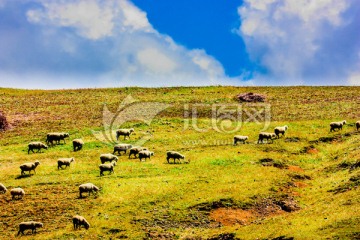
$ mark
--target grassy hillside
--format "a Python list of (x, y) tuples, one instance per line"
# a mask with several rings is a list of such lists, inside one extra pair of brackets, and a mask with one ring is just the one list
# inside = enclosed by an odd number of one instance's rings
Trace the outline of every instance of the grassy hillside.
[[(0, 180), (7, 188), (22, 187), (27, 193), (22, 200), (12, 201), (9, 192), (0, 196), (0, 238), (9, 239), (15, 238), (19, 222), (31, 220), (44, 222), (44, 227), (37, 232), (36, 239), (263, 239), (287, 239), (360, 239), (360, 199), (359, 195), (360, 169), (360, 136), (354, 124), (360, 117), (358, 110), (360, 87), (218, 87), (180, 88), (138, 88), (59, 90), (52, 91), (0, 89), (1, 110), (6, 114), (12, 129), (0, 133)], [(144, 163), (124, 155), (120, 156), (114, 174), (99, 177), (99, 154), (112, 152), (114, 142), (101, 141), (92, 134), (104, 130), (104, 123), (113, 123), (112, 127), (134, 127), (136, 134), (119, 142), (135, 144), (147, 137), (144, 146), (156, 153)], [(45, 141), (47, 132), (68, 131), (71, 137), (63, 144), (57, 145), (39, 153), (27, 154), (27, 144), (31, 141)], [(167, 108), (161, 112), (154, 111), (155, 117), (148, 122), (133, 118), (118, 125), (121, 114), (114, 115), (123, 102), (121, 112), (129, 110), (133, 117), (150, 110), (145, 107), (152, 103), (167, 104)], [(289, 125), (286, 135), (269, 144), (256, 144), (259, 131), (264, 130), (272, 132), (274, 126)], [(241, 111), (241, 118), (230, 122), (223, 119), (213, 120), (214, 109), (221, 109), (222, 105)], [(234, 98), (238, 93), (252, 92), (266, 95), (266, 102), (258, 104), (239, 104)], [(91, 181), (102, 190), (95, 196), (79, 198), (78, 185)], [(175, 150), (184, 154), (189, 164), (167, 164), (166, 150)], [(73, 230), (71, 219), (75, 213), (84, 216), (91, 224), (89, 230)], [(19, 164), (37, 160), (41, 162), (34, 175), (20, 176)], [(75, 157), (75, 163), (65, 170), (57, 170), (57, 159), (61, 157)], [(329, 133), (329, 122), (344, 120), (348, 122), (341, 131)], [(233, 146), (232, 141), (234, 134), (249, 135), (249, 143)], [(71, 140), (76, 138), (82, 138), (85, 142), (83, 150), (73, 153)], [(235, 133), (226, 130), (241, 122), (241, 128)], [(135, 103), (125, 105), (124, 99), (135, 99)], [(104, 118), (104, 104), (111, 113)], [(145, 106), (140, 108), (131, 111), (131, 106)], [(26, 235), (24, 239), (33, 239), (33, 235)], [(193, 119), (195, 107), (198, 117)]]

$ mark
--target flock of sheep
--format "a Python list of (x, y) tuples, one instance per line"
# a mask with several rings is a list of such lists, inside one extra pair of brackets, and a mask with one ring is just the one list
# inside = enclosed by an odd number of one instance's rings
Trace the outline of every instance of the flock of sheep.
[[(129, 150), (129, 157), (139, 158), (140, 161), (148, 159), (155, 154), (153, 152), (148, 150), (148, 148), (140, 146), (134, 146), (122, 143), (114, 146), (113, 153), (109, 153), (101, 154), (100, 157), (101, 164), (99, 166), (100, 176), (103, 176), (105, 172), (113, 173), (118, 158), (115, 154), (121, 155), (121, 151), (125, 153)], [(269, 141), (284, 135), (288, 129), (287, 125), (283, 126), (277, 127), (274, 128), (274, 133), (268, 132), (260, 132), (259, 134), (257, 144), (264, 143), (264, 140)], [(51, 146), (58, 144), (62, 141), (66, 144), (65, 139), (69, 137), (69, 133), (47, 133), (46, 143)], [(32, 233), (36, 233), (37, 228), (43, 227), (43, 223), (32, 221), (20, 223), (18, 234), (24, 234), (24, 230), (32, 230)], [(91, 183), (87, 183), (79, 185), (79, 197), (82, 198), (84, 193), (95, 194), (100, 190), (100, 188)], [(87, 229), (91, 226), (84, 217), (77, 215), (72, 218), (74, 229), (77, 229), (83, 226)], [(35, 170), (40, 163), (38, 160), (32, 163), (27, 163), (20, 165), (21, 175), (32, 171), (37, 172)], [(32, 142), (28, 144), (28, 154), (32, 151), (37, 150), (38, 153), (42, 149), (46, 149), (49, 147), (45, 144), (40, 142)], [(175, 151), (167, 151), (166, 156), (167, 162), (170, 163), (170, 159), (174, 159), (174, 163), (178, 160), (185, 159), (185, 156)], [(23, 189), (18, 187), (9, 190), (13, 200), (24, 198), (25, 192)], [(58, 169), (61, 169), (69, 167), (71, 163), (76, 160), (73, 158), (60, 158), (58, 161)], [(118, 129), (116, 132), (117, 141), (120, 136), (124, 136), (124, 140), (134, 132), (133, 128), (128, 129)], [(330, 122), (330, 132), (337, 130), (341, 130), (346, 123), (346, 120), (339, 122)], [(78, 151), (82, 149), (84, 143), (82, 139), (73, 139), (73, 147), (74, 151)], [(236, 135), (234, 138), (234, 146), (239, 142), (245, 144), (249, 137), (247, 136)], [(7, 191), (7, 188), (0, 182), (0, 193), (4, 195)], [(360, 127), (360, 121), (357, 121), (355, 125), (358, 131)]]
[[(122, 155), (120, 153), (129, 151), (129, 158), (139, 158), (140, 161), (145, 161), (155, 154), (153, 152), (148, 150), (148, 148), (139, 146), (133, 146), (130, 144), (123, 144), (115, 144), (112, 155), (111, 153), (100, 154), (100, 159), (101, 163), (99, 166), (100, 176), (104, 176), (104, 172), (114, 173), (113, 172), (119, 157), (114, 154)], [(53, 133), (48, 133), (46, 137), (46, 144), (41, 142), (32, 142), (28, 144), (28, 155), (31, 152), (35, 153), (34, 150), (38, 153), (43, 149), (48, 149), (48, 146), (54, 146), (54, 144), (66, 143), (65, 139), (69, 137), (69, 133), (61, 132), (59, 133), (55, 132)], [(25, 230), (32, 230), (32, 233), (36, 233), (37, 228), (43, 227), (43, 223), (32, 221), (27, 222), (21, 222), (19, 225), (18, 235), (23, 234)], [(92, 183), (87, 183), (79, 185), (79, 197), (83, 199), (83, 193), (94, 194), (98, 192), (101, 189)], [(27, 171), (30, 175), (32, 171), (36, 174), (36, 169), (41, 163), (37, 160), (32, 163), (25, 163), (20, 165), (21, 175), (24, 175)], [(84, 217), (77, 215), (73, 217), (74, 230), (83, 226), (87, 229), (91, 226)], [(70, 164), (75, 161), (75, 158), (59, 158), (57, 162), (58, 170), (70, 167)], [(13, 200), (22, 199), (25, 195), (25, 190), (19, 187), (9, 190)], [(185, 156), (175, 151), (167, 151), (167, 162), (171, 159), (175, 161), (178, 160), (185, 159)], [(133, 128), (128, 129), (118, 129), (116, 132), (116, 137), (118, 140), (120, 136), (124, 136), (124, 140), (134, 132)], [(84, 142), (81, 138), (72, 140), (74, 152), (82, 149)], [(8, 191), (4, 184), (0, 183), (0, 194), (4, 194)]]

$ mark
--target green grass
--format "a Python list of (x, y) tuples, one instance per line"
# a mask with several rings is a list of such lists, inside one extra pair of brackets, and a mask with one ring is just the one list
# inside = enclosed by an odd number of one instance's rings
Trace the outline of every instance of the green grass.
[[(358, 87), (194, 87), (154, 88), (56, 90), (49, 91), (33, 90), (0, 89), (2, 108), (12, 126), (10, 130), (0, 133), (0, 182), (9, 188), (20, 186), (27, 192), (23, 200), (12, 201), (9, 193), (0, 196), (0, 235), (5, 239), (15, 238), (18, 222), (36, 219), (44, 223), (44, 228), (39, 230), (36, 239), (118, 239), (122, 238), (135, 239), (205, 239), (231, 233), (241, 239), (270, 239), (282, 236), (293, 237), (297, 239), (353, 239), (359, 237), (360, 201), (358, 183), (359, 167), (350, 171), (350, 166), (360, 159), (359, 135), (355, 130), (353, 123), (360, 118), (356, 100), (360, 92)], [(114, 174), (99, 177), (99, 154), (112, 152), (112, 145), (98, 141), (91, 132), (103, 130), (103, 107), (105, 102), (111, 112), (115, 113), (119, 105), (129, 94), (140, 102), (159, 102), (172, 105), (158, 114), (149, 125), (138, 120), (127, 122), (120, 127), (134, 127), (136, 134), (124, 142), (134, 144), (150, 131), (152, 136), (144, 145), (156, 153), (149, 161), (141, 162), (137, 159), (128, 159), (127, 155), (120, 156)], [(211, 104), (239, 104), (233, 99), (238, 93), (254, 92), (266, 95), (271, 111), (271, 121), (266, 131), (271, 131), (275, 126), (288, 125), (289, 129), (285, 137), (275, 140), (273, 144), (256, 144), (259, 131), (263, 130), (263, 125), (252, 121), (243, 123), (240, 130), (235, 133), (219, 133), (212, 127)], [(276, 214), (263, 213), (247, 224), (221, 225), (210, 218), (210, 212), (223, 207), (234, 209), (265, 211), (260, 203), (269, 200), (271, 207), (279, 208), (281, 199), (292, 199), (300, 209), (292, 212), (280, 211)], [(31, 141), (45, 141), (47, 132), (64, 131), (71, 133), (67, 143), (56, 146), (37, 154), (27, 154), (27, 144)], [(185, 128), (184, 109), (190, 109), (196, 103), (209, 104), (198, 108), (199, 117), (196, 127), (206, 130), (198, 133), (190, 120)], [(86, 181), (102, 187), (98, 195), (79, 199), (78, 186)], [(73, 231), (70, 217), (76, 214), (84, 216), (91, 224), (90, 230)], [(36, 175), (20, 178), (19, 164), (40, 160)], [(184, 154), (189, 164), (167, 164), (166, 159), (166, 150), (177, 150)], [(65, 170), (57, 170), (57, 159), (62, 157), (75, 157), (75, 163)], [(348, 123), (341, 132), (329, 133), (329, 122), (345, 119)], [(82, 151), (72, 152), (71, 139), (81, 138), (86, 142)], [(249, 135), (249, 143), (232, 146), (234, 134)], [(276, 164), (272, 166), (262, 166), (260, 159), (269, 158)], [(333, 141), (324, 141), (324, 137), (331, 137)], [(243, 110), (250, 107), (242, 104)], [(206, 211), (198, 206), (206, 206)], [(34, 237), (29, 234), (25, 239)]]

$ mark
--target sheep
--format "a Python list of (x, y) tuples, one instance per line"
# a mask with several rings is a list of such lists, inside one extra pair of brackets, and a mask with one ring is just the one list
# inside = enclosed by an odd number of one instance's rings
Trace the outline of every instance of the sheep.
[(135, 132), (134, 131), (134, 129), (132, 128), (128, 129), (120, 129), (116, 130), (116, 138), (118, 141), (119, 136), (124, 136), (124, 141), (126, 137), (130, 138), (131, 133)]
[(85, 228), (85, 229), (89, 229), (90, 225), (84, 217), (78, 215), (74, 215), (76, 216), (73, 216), (72, 221), (73, 221), (74, 229), (75, 230), (81, 227), (82, 226), (86, 227)]
[(106, 162), (118, 161), (118, 157), (110, 153), (106, 154), (101, 154), (100, 157), (101, 163), (104, 164)]
[(275, 135), (276, 133), (277, 138), (280, 138), (280, 134), (282, 134), (283, 137), (286, 131), (287, 131), (288, 127), (286, 124), (285, 126), (279, 127), (275, 127), (274, 130)]
[(247, 139), (248, 141), (248, 136), (235, 135), (234, 138), (234, 145), (236, 145), (238, 141), (239, 142), (243, 142), (244, 145), (246, 142)]
[(64, 164), (66, 169), (69, 165), (70, 168), (70, 163), (75, 161), (75, 159), (73, 158), (60, 158), (60, 160), (59, 158), (57, 162), (58, 164), (58, 171), (60, 168), (63, 169), (62, 167)]
[(42, 148), (47, 149), (48, 149), (48, 146), (40, 142), (32, 142), (28, 144), (28, 154), (29, 154), (31, 150), (34, 154), (34, 149), (35, 149), (39, 150), (36, 152), (39, 153)]
[(63, 140), (65, 145), (66, 143), (65, 138), (69, 137), (69, 133), (64, 132), (58, 133), (60, 132), (55, 132), (53, 133), (48, 133), (47, 136), (46, 143), (53, 145), (53, 141), (57, 142), (56, 143), (56, 144), (60, 144), (60, 140)]
[(174, 164), (176, 160), (177, 159), (181, 162), (180, 158), (181, 159), (185, 159), (185, 156), (177, 152), (173, 151), (167, 151), (167, 162), (170, 163), (169, 161), (172, 157), (174, 160)]
[(132, 147), (129, 151), (129, 157), (130, 159), (131, 155), (134, 155), (135, 158), (137, 158), (137, 154), (141, 151), (143, 150), (147, 150), (149, 149), (145, 147), (136, 146)]
[(12, 197), (12, 199), (22, 199), (24, 197), (25, 193), (25, 191), (21, 188), (14, 188), (10, 190), (10, 193)]
[(346, 123), (346, 120), (344, 120), (340, 122), (331, 122), (330, 125), (330, 132), (335, 131), (335, 129), (343, 130), (342, 129), (343, 125), (347, 124)]
[(122, 154), (119, 152), (125, 152), (126, 155), (126, 151), (131, 148), (132, 148), (132, 145), (130, 144), (118, 144), (114, 146), (114, 150), (113, 153), (114, 155), (117, 151), (120, 156)]
[(5, 187), (6, 186), (1, 183), (0, 184), (0, 192), (1, 194), (5, 194), (7, 192), (7, 188)]
[(83, 140), (81, 139), (74, 139), (73, 142), (73, 146), (74, 152), (77, 151), (81, 150), (84, 144)]
[(91, 183), (84, 183), (86, 184), (82, 184), (79, 186), (80, 198), (82, 198), (82, 193), (87, 192), (89, 193), (89, 197), (91, 193), (92, 193), (96, 194), (95, 193), (100, 190), (98, 187)]
[(144, 158), (146, 162), (146, 158), (147, 158), (151, 159), (149, 158), (154, 155), (154, 152), (147, 150), (143, 150), (138, 153), (138, 156), (141, 162), (143, 158)]
[(276, 134), (275, 133), (261, 132), (259, 134), (258, 143), (257, 141), (258, 145), (260, 142), (263, 143), (263, 141), (265, 138), (268, 142), (269, 139), (273, 141), (273, 138), (277, 137), (276, 136)]
[(32, 230), (32, 234), (36, 233), (36, 229), (39, 228), (43, 227), (43, 223), (39, 222), (31, 221), (27, 222), (21, 222), (19, 225), (19, 230), (17, 235), (20, 235), (20, 233), (24, 234), (24, 231), (28, 229), (31, 229)]
[(358, 121), (355, 123), (357, 130), (358, 131), (360, 127), (360, 121)]
[(25, 163), (21, 165), (20, 166), (21, 171), (21, 175), (24, 175), (26, 170), (27, 171), (29, 172), (29, 175), (32, 170), (33, 170), (36, 175), (36, 171), (35, 170), (38, 165), (40, 165), (40, 162), (38, 161), (33, 162), (35, 163)]
[(100, 176), (103, 176), (104, 175), (103, 172), (108, 171), (109, 171), (109, 175), (110, 174), (114, 172), (114, 166), (116, 166), (116, 162), (114, 161), (109, 164), (100, 164), (99, 166), (100, 172)]

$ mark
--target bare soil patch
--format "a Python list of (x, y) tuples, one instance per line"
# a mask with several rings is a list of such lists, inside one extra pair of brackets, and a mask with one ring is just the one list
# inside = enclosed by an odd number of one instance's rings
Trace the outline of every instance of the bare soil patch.
[(292, 165), (290, 165), (289, 167), (288, 165), (288, 170), (292, 172), (298, 172), (296, 173), (300, 172), (304, 172), (304, 170), (300, 167)]
[(209, 218), (214, 221), (219, 222), (224, 226), (231, 226), (237, 224), (243, 225), (247, 225), (257, 218), (256, 213), (251, 210), (236, 209), (228, 208), (219, 208), (210, 212)]

